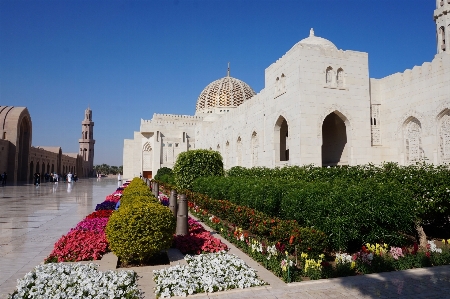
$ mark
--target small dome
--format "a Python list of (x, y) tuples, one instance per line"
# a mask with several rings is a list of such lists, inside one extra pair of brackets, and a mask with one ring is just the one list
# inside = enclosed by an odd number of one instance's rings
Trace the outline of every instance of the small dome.
[(321, 46), (325, 48), (329, 48), (337, 50), (337, 48), (332, 42), (328, 40), (314, 35), (314, 31), (311, 27), (310, 34), (310, 36), (300, 41), (299, 44), (313, 45), (317, 45)]
[(250, 86), (244, 82), (238, 79), (229, 76), (229, 71), (227, 76), (213, 82), (206, 86), (198, 98), (196, 106), (196, 114), (201, 113), (205, 113), (212, 108), (219, 107), (236, 107), (252, 97), (256, 94)]

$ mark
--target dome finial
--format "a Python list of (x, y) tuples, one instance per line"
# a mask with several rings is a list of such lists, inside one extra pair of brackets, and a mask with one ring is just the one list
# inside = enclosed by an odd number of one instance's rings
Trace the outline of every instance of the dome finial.
[(230, 75), (230, 62), (228, 62), (227, 76), (228, 78)]
[(312, 27), (310, 30), (310, 37), (313, 36), (314, 36), (314, 30)]

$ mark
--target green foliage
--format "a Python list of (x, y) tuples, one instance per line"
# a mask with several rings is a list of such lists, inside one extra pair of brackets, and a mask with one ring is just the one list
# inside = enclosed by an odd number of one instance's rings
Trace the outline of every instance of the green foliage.
[(284, 198), (280, 209), (281, 218), (286, 219), (295, 219), (303, 226), (314, 226), (328, 234), (329, 243), (334, 250), (344, 250), (351, 249), (352, 245), (358, 245), (367, 242), (372, 243), (381, 242), (399, 245), (405, 244), (404, 235), (413, 233), (415, 218), (416, 220), (415, 204), (412, 200), (412, 194), (407, 190), (403, 190), (398, 184), (392, 183), (381, 184), (369, 179), (357, 184), (351, 185), (336, 181), (332, 183), (311, 183), (300, 189), (292, 189)]
[(124, 263), (137, 262), (142, 262), (148, 259), (155, 254), (170, 247), (172, 243), (176, 225), (175, 219), (169, 208), (165, 207), (158, 203), (145, 203), (137, 202), (126, 206), (122, 206), (112, 214), (106, 227), (106, 235), (111, 249)]
[(174, 174), (171, 168), (165, 167), (161, 167), (163, 168), (160, 168), (154, 178), (156, 180), (167, 183), (172, 184), (176, 183), (175, 182), (175, 179)]
[[(272, 217), (279, 217), (285, 220), (296, 220), (302, 227), (314, 227), (326, 233), (328, 237), (331, 248), (335, 250), (343, 250), (367, 242), (386, 242), (399, 245), (405, 243), (404, 234), (413, 234), (414, 224), (417, 216), (413, 196), (410, 190), (405, 190), (399, 183), (387, 181), (383, 183), (369, 177), (362, 181), (354, 182), (344, 179), (340, 180), (336, 178), (328, 182), (315, 181), (309, 182), (275, 178), (256, 178), (237, 175), (220, 178), (214, 177), (202, 177), (194, 181), (192, 190), (209, 196), (215, 199), (225, 199), (234, 204), (254, 209)], [(248, 218), (240, 212), (229, 216), (235, 224), (245, 226), (249, 224), (242, 221)], [(263, 233), (266, 228), (264, 222), (258, 222), (259, 233)], [(234, 168), (234, 175), (239, 171), (246, 171), (241, 168)], [(257, 172), (264, 173), (263, 168), (257, 168)]]
[(403, 166), (390, 162), (380, 166), (376, 166), (372, 164), (365, 165), (324, 168), (311, 165), (276, 168), (256, 167), (252, 168), (234, 167), (227, 171), (227, 177), (254, 178), (262, 179), (267, 178), (316, 183), (314, 182), (327, 182), (331, 183), (337, 180), (346, 184), (356, 185), (368, 179), (374, 180), (379, 183), (388, 183), (393, 182), (397, 183), (399, 188), (408, 192), (412, 192), (410, 199), (416, 203), (417, 214), (418, 220), (425, 224), (450, 230), (450, 169), (447, 165), (435, 166), (431, 164), (419, 163), (415, 165)]
[(130, 183), (124, 190), (120, 202), (120, 208), (131, 205), (135, 203), (158, 203), (158, 200), (154, 196), (147, 185), (139, 178), (134, 178)]
[(175, 176), (175, 182), (178, 188), (183, 189), (190, 189), (192, 186), (192, 182), (197, 178), (205, 176), (223, 176), (224, 174), (222, 158), (219, 152), (208, 150), (191, 150), (179, 154), (173, 169), (173, 172)]

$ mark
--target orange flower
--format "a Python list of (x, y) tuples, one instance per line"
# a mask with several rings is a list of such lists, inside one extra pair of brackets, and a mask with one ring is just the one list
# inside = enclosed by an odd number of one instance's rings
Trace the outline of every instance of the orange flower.
[(292, 245), (294, 241), (294, 237), (295, 238), (292, 234), (289, 241), (289, 245), (290, 243)]

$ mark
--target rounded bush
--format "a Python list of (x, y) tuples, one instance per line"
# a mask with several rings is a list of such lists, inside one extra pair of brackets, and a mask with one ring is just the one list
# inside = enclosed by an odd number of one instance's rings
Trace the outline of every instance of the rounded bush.
[(221, 154), (219, 152), (210, 150), (200, 150), (192, 150), (180, 153), (177, 159), (173, 169), (176, 184), (179, 189), (191, 189), (193, 181), (197, 178), (201, 177), (216, 176), (224, 176), (224, 172), (222, 158)]
[(123, 206), (112, 214), (106, 227), (106, 234), (111, 250), (120, 258), (123, 263), (137, 262), (141, 263), (162, 250), (170, 248), (173, 240), (173, 235), (175, 232), (176, 222), (170, 209), (157, 203), (144, 203), (139, 202)]

